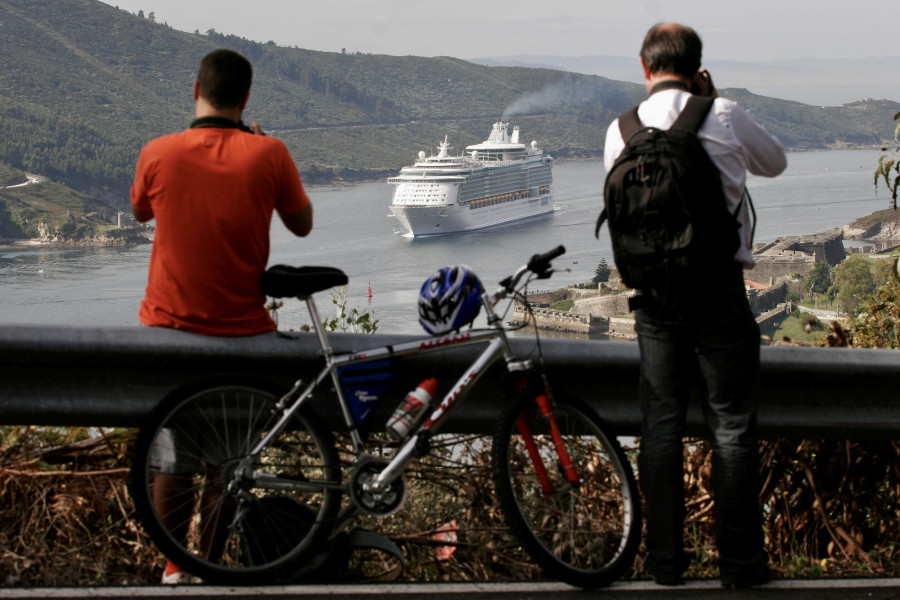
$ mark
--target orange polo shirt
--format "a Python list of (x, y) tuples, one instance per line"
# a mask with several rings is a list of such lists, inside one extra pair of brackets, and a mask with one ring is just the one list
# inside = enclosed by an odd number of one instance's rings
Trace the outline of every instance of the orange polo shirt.
[(266, 300), (260, 289), (260, 278), (268, 262), (270, 224), (274, 209), (289, 215), (304, 209), (309, 202), (295, 165), (282, 141), (230, 128), (203, 127), (161, 137), (148, 142), (139, 156), (130, 202), (140, 210), (153, 212), (156, 226), (145, 297), (140, 305), (139, 318), (145, 324), (221, 336), (252, 335), (276, 329), (265, 306)]

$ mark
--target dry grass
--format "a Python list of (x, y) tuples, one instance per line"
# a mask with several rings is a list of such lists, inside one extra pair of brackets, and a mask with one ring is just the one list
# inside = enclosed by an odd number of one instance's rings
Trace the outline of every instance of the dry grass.
[(0, 461), (0, 582), (6, 586), (39, 586), (144, 583), (153, 579), (154, 571), (164, 564), (133, 519), (133, 507), (127, 492), (128, 462), (126, 453), (128, 436), (126, 432), (67, 443), (61, 446), (43, 447), (47, 437), (35, 428), (5, 428)]
[[(145, 584), (157, 582), (164, 562), (137, 524), (127, 489), (129, 431), (74, 441), (52, 439), (47, 447), (47, 431), (33, 428), (2, 428), (0, 455), (0, 586), (28, 586)], [(776, 576), (789, 577), (865, 575), (897, 576), (900, 572), (897, 532), (900, 528), (900, 443), (767, 441), (761, 447), (762, 496), (766, 537)], [(490, 480), (488, 444), (484, 438), (462, 436), (451, 438), (409, 474), (410, 499), (397, 515), (361, 523), (385, 534), (402, 548), (409, 564), (404, 568), (394, 558), (376, 551), (355, 552), (344, 580), (456, 581), (537, 579), (542, 576), (505, 530)], [(689, 507), (687, 544), (697, 557), (687, 576), (695, 578), (716, 578), (708, 445), (700, 439), (685, 443), (686, 486)], [(439, 527), (456, 522), (456, 542), (435, 540)], [(629, 577), (645, 578), (640, 554)]]

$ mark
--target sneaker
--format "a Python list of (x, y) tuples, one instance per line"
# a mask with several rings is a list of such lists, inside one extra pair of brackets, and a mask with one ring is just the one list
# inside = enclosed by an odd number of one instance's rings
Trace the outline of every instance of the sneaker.
[(167, 561), (167, 565), (161, 580), (161, 584), (172, 585), (177, 585), (203, 583), (200, 579), (182, 570), (176, 565), (170, 561)]
[(195, 577), (184, 571), (177, 571), (170, 574), (164, 574), (162, 578), (162, 584), (173, 585), (188, 584), (195, 583), (196, 581)]
[(767, 565), (761, 564), (750, 568), (746, 572), (724, 575), (722, 575), (721, 580), (722, 586), (727, 589), (744, 589), (764, 585), (772, 581), (771, 571)]

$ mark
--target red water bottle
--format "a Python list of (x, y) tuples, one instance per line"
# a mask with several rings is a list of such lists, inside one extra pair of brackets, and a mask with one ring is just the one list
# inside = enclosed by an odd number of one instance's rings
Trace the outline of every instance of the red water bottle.
[(427, 413), (432, 399), (437, 391), (437, 380), (432, 377), (421, 382), (416, 389), (408, 393), (403, 403), (397, 408), (389, 419), (386, 426), (387, 432), (392, 438), (398, 441), (403, 440)]

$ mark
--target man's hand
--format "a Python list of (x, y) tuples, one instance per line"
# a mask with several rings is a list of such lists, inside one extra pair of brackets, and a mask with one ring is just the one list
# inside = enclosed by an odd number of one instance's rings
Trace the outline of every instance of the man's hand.
[(708, 70), (699, 70), (692, 83), (691, 91), (694, 95), (705, 96), (716, 98), (718, 95)]

